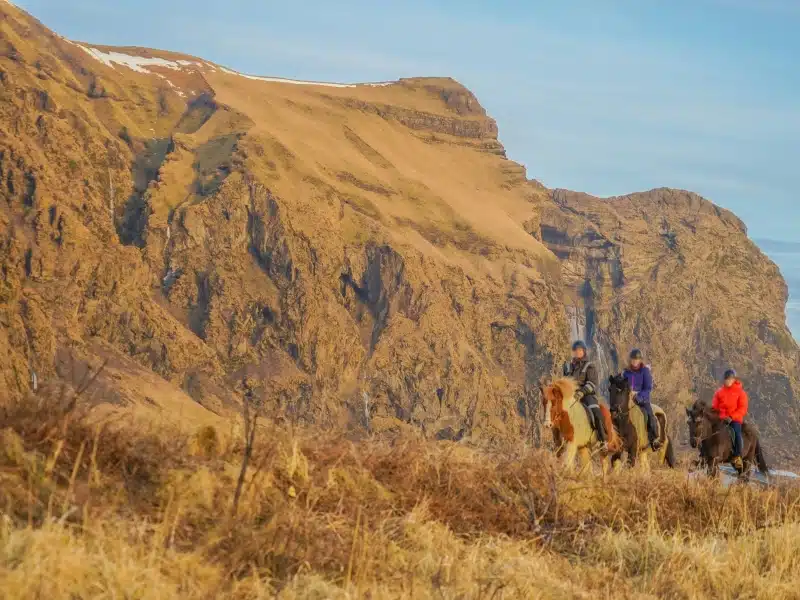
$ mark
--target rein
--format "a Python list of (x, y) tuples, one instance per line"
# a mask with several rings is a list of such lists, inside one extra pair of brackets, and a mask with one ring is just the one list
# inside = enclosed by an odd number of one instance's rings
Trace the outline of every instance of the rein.
[(696, 437), (696, 441), (698, 446), (704, 442), (711, 439), (720, 434), (725, 430), (721, 427), (715, 431), (713, 430), (714, 426), (712, 422), (704, 415), (702, 418), (709, 424), (712, 429), (711, 433), (703, 437)]

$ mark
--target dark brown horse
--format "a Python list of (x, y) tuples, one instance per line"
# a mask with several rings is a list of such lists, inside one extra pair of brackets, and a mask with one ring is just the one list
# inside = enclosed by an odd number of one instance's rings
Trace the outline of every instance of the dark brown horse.
[(620, 374), (609, 377), (609, 400), (613, 422), (621, 437), (623, 446), (620, 452), (612, 456), (612, 463), (616, 464), (622, 457), (622, 452), (627, 452), (628, 462), (632, 468), (636, 463), (637, 458), (641, 458), (647, 469), (651, 454), (658, 465), (666, 463), (670, 468), (676, 467), (676, 460), (673, 441), (668, 434), (666, 416), (663, 410), (656, 405), (652, 405), (653, 411), (656, 418), (659, 437), (661, 444), (661, 449), (653, 452), (648, 439), (645, 414), (635, 403), (635, 395), (627, 378)]
[[(699, 449), (701, 465), (706, 467), (710, 475), (716, 475), (720, 464), (732, 462), (733, 456), (733, 442), (729, 427), (722, 420), (717, 412), (713, 410), (705, 403), (698, 401), (691, 407), (686, 409), (691, 447)], [(743, 466), (740, 476), (747, 477), (752, 465), (756, 464), (760, 472), (767, 475), (769, 471), (760, 444), (758, 430), (751, 423), (744, 423), (742, 432), (743, 438), (743, 450), (742, 454)]]

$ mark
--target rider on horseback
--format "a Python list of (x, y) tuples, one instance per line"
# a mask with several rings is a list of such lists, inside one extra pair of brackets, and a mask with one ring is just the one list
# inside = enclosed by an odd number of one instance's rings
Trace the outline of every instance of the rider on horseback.
[(642, 352), (638, 349), (633, 349), (629, 356), (629, 366), (624, 372), (625, 378), (629, 381), (632, 390), (636, 393), (635, 402), (645, 415), (649, 442), (652, 449), (656, 451), (662, 446), (658, 433), (658, 424), (652, 408), (650, 396), (653, 388), (653, 378), (649, 367), (644, 365)]
[(732, 464), (737, 470), (741, 471), (743, 467), (742, 454), (743, 448), (742, 425), (748, 409), (748, 397), (733, 368), (724, 372), (723, 385), (718, 389), (713, 398), (712, 409), (718, 412), (721, 419), (733, 430), (735, 437)]
[(599, 379), (598, 372), (594, 364), (588, 358), (588, 350), (586, 345), (583, 341), (579, 340), (572, 345), (572, 361), (564, 364), (563, 371), (564, 376), (574, 378), (577, 383), (577, 390), (575, 394), (575, 399), (580, 400), (585, 407), (589, 409), (600, 446), (605, 446), (608, 440), (600, 407), (596, 395), (599, 388)]

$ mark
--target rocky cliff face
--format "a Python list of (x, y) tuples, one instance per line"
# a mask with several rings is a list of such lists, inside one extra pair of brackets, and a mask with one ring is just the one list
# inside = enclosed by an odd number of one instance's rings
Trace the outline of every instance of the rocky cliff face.
[(604, 199), (557, 189), (542, 216), (542, 239), (561, 261), (565, 287), (565, 302), (574, 336), (584, 336), (590, 341), (605, 375), (622, 369), (631, 348), (640, 347), (652, 363), (657, 383), (655, 401), (667, 407), (683, 430), (681, 408), (696, 398), (710, 400), (724, 370), (734, 366), (751, 394), (751, 414), (773, 442), (769, 448), (778, 455), (786, 444), (794, 446), (800, 420), (797, 347), (784, 322), (788, 290), (776, 266), (748, 239), (744, 224), (729, 212), (692, 193), (667, 188), (618, 198)]
[(414, 79), (378, 85), (302, 85), (241, 75), (193, 57), (138, 48), (113, 49), (69, 43), (11, 5), (0, 3), (0, 347), (7, 358), (0, 365), (3, 394), (20, 395), (47, 383), (85, 381), (88, 370), (107, 362), (96, 388), (102, 402), (193, 420), (234, 410), (246, 386), (253, 390), (269, 416), (301, 423), (375, 431), (416, 426), (437, 437), (515, 438), (527, 427), (537, 382), (566, 358), (571, 327), (593, 341), (608, 372), (631, 344), (642, 345), (653, 357), (663, 402), (674, 409), (697, 394), (706, 395), (721, 368), (735, 363), (755, 393), (754, 412), (775, 436), (787, 432), (780, 419), (795, 408), (797, 350), (781, 318), (786, 292), (777, 270), (751, 245), (735, 217), (690, 194), (663, 191), (606, 202), (567, 192), (550, 193), (505, 156), (495, 125), (471, 93), (450, 79)]
[[(117, 403), (163, 409), (167, 395), (177, 407), (197, 403), (219, 414), (234, 406), (246, 380), (272, 417), (319, 425), (385, 430), (414, 424), (432, 435), (517, 436), (524, 422), (526, 393), (556, 362), (552, 351), (567, 344), (557, 260), (526, 230), (525, 223), (536, 222), (544, 194), (526, 180), (524, 169), (506, 159), (495, 127), (472, 94), (451, 80), (419, 79), (386, 85), (341, 87), (298, 85), (249, 78), (193, 58), (144, 50), (80, 46), (61, 39), (15, 8), (2, 4), (0, 79), (1, 258), (0, 345), (8, 357), (0, 366), (4, 392), (15, 396), (51, 381), (80, 379), (75, 373), (109, 359), (100, 389)], [(149, 372), (171, 385), (151, 386)]]

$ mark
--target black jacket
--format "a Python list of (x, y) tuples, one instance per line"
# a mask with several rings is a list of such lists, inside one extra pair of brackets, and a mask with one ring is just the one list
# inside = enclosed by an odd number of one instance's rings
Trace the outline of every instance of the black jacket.
[(578, 384), (578, 390), (583, 391), (584, 398), (595, 397), (599, 389), (599, 376), (596, 366), (587, 359), (580, 361), (573, 361), (565, 363), (564, 368), (564, 375), (575, 379)]

